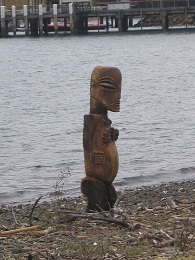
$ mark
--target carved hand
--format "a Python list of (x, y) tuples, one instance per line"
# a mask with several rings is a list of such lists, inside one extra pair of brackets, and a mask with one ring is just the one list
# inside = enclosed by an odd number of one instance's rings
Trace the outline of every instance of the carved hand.
[(110, 130), (111, 134), (111, 137), (113, 141), (117, 141), (119, 134), (119, 130), (117, 129), (111, 128), (111, 132)]
[(115, 129), (111, 127), (112, 128), (108, 129), (107, 130), (103, 135), (102, 140), (104, 144), (105, 142), (105, 144), (110, 142), (112, 141), (116, 141), (118, 138), (119, 134), (119, 130), (117, 129)]
[(109, 143), (111, 142), (111, 138), (112, 138), (110, 129), (108, 129), (103, 133), (102, 140), (104, 144)]

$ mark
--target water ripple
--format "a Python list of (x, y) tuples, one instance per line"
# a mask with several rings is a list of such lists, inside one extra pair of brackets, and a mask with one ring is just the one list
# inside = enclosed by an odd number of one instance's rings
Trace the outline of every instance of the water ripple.
[(194, 178), (194, 146), (195, 135), (194, 126), (195, 97), (194, 86), (195, 77), (193, 63), (195, 34), (184, 33), (164, 34), (141, 34), (137, 35), (117, 34), (111, 35), (107, 34), (73, 37), (27, 38), (1, 39), (0, 49), (1, 53), (0, 74), (1, 81), (0, 96), (0, 168), (1, 184), (0, 203), (30, 199), (41, 194), (52, 194), (60, 173), (70, 169), (71, 175), (64, 184), (64, 191), (70, 190), (79, 192), (80, 181), (85, 175), (82, 143), (83, 115), (89, 113), (89, 83), (92, 70), (97, 65), (105, 65), (120, 67), (123, 77), (121, 108), (121, 113), (108, 113), (114, 127), (119, 129), (120, 133), (117, 143), (120, 163), (119, 172), (115, 181), (116, 187), (123, 188), (138, 185), (153, 184), (157, 182), (190, 178)]

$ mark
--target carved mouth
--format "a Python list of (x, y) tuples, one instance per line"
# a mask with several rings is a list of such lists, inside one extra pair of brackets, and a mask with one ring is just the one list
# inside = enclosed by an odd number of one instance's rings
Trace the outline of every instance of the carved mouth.
[(120, 109), (120, 100), (118, 100), (114, 102), (111, 104), (112, 109), (115, 111), (119, 111)]

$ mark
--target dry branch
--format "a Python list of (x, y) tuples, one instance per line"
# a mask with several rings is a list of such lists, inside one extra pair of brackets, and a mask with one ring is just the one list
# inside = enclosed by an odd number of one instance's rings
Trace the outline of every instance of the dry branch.
[(39, 228), (39, 226), (30, 226), (32, 227), (28, 227), (16, 229), (5, 231), (0, 232), (0, 236), (4, 236), (17, 233), (21, 232), (25, 232), (31, 230), (33, 230)]
[(15, 213), (13, 209), (13, 207), (11, 208), (12, 210), (12, 215), (13, 213), (14, 220), (16, 224), (17, 226), (18, 224), (18, 222), (17, 222)]
[(115, 219), (117, 218), (109, 217), (104, 217), (91, 215), (91, 213), (89, 214), (75, 214), (70, 218), (66, 221), (69, 222), (71, 222), (77, 220), (79, 218), (87, 218), (93, 220), (102, 221), (110, 223), (112, 223), (123, 226), (124, 227), (130, 227), (130, 226), (127, 222), (120, 220)]

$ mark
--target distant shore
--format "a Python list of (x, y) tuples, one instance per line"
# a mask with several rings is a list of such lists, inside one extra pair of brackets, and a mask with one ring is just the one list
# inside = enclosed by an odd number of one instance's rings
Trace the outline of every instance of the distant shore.
[[(35, 204), (19, 205), (13, 207), (4, 205), (0, 207), (0, 258), (3, 259), (31, 259), (147, 259), (171, 259), (171, 257), (176, 257), (173, 259), (194, 259), (195, 233), (194, 227), (195, 223), (195, 179), (184, 182), (178, 182), (163, 184), (156, 186), (149, 186), (126, 190), (118, 194), (118, 200), (112, 212), (86, 213), (86, 201), (82, 196), (75, 198), (63, 199), (57, 198), (50, 202), (42, 202), (40, 197)], [(30, 224), (37, 229), (6, 235), (2, 232), (28, 227)]]

